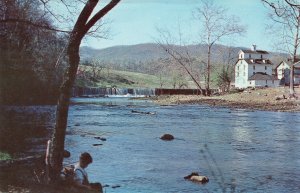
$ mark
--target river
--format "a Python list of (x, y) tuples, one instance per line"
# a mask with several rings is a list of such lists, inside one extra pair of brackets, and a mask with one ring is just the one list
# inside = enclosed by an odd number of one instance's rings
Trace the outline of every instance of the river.
[[(72, 163), (76, 161), (80, 153), (86, 151), (92, 154), (94, 161), (87, 169), (91, 181), (99, 181), (110, 186), (104, 189), (108, 193), (176, 193), (213, 192), (262, 192), (279, 193), (300, 192), (300, 113), (294, 113), (258, 111), (212, 107), (199, 105), (158, 106), (149, 101), (137, 100), (131, 100), (127, 98), (97, 98), (91, 99), (73, 98), (69, 113), (69, 120), (67, 132), (66, 147), (72, 154), (71, 158), (65, 160), (65, 163)], [(187, 181), (182, 178), (192, 172), (198, 172), (209, 177), (209, 183), (202, 185)], [(166, 133), (174, 134), (175, 140), (171, 141), (162, 141), (159, 137)], [(155, 112), (155, 115), (132, 113), (132, 110), (143, 112)], [(97, 135), (103, 137), (106, 141), (96, 139)], [(121, 187), (112, 188), (117, 185)]]

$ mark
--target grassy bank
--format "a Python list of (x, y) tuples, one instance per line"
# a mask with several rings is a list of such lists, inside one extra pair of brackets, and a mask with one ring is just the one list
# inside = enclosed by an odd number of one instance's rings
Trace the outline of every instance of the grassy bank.
[(10, 160), (12, 158), (11, 155), (5, 152), (0, 152), (0, 161), (5, 160)]
[(91, 87), (109, 87), (114, 86), (120, 88), (159, 88), (162, 82), (164, 87), (168, 88), (172, 88), (172, 83), (170, 78), (162, 77), (162, 79), (154, 75), (147, 74), (134, 72), (125, 71), (111, 70), (104, 69), (99, 72), (95, 75), (93, 73), (91, 67), (85, 67), (85, 73), (79, 74), (77, 77), (76, 84), (77, 86), (86, 87), (90, 86)]
[(257, 110), (278, 111), (300, 111), (300, 88), (295, 88), (298, 98), (299, 99), (289, 99), (289, 89), (286, 87), (281, 87), (277, 88), (267, 88), (263, 89), (247, 90), (243, 92), (222, 95), (220, 96), (213, 96), (209, 97), (192, 95), (194, 96), (187, 96), (183, 95), (177, 96), (162, 96), (154, 97), (153, 101), (161, 105), (178, 104), (205, 104), (213, 106), (219, 106), (233, 108), (237, 108)]

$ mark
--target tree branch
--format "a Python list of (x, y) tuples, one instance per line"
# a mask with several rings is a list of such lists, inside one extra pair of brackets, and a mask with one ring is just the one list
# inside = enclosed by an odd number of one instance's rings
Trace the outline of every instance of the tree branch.
[(86, 32), (85, 27), (85, 26), (88, 20), (88, 19), (96, 6), (98, 4), (99, 0), (88, 0), (88, 1), (81, 12), (74, 26), (73, 32), (77, 33), (77, 32), (81, 31), (83, 33), (83, 37)]
[(291, 3), (289, 0), (285, 0), (285, 2), (291, 6), (295, 7), (300, 8), (300, 4)]
[[(94, 15), (86, 24), (85, 26), (85, 30), (86, 32), (99, 20), (114, 7), (122, 0), (111, 0), (109, 4), (108, 4)], [(95, 0), (93, 1), (97, 1), (99, 0)]]
[(29, 20), (17, 19), (3, 19), (5, 20), (0, 20), (0, 23), (21, 23), (31, 26), (47, 30), (53, 31), (66, 33), (70, 33), (72, 31), (57, 29), (52, 27), (48, 25), (38, 24), (33, 22)]

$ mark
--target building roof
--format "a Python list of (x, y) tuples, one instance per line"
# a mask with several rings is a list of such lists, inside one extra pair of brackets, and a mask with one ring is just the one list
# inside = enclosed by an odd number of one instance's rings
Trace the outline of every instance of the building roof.
[(300, 60), (298, 63), (297, 61), (294, 65), (295, 68), (300, 68)]
[(276, 69), (282, 64), (284, 63), (288, 65), (290, 68), (292, 65), (293, 64), (289, 61), (282, 61), (274, 68)]
[(249, 64), (264, 64), (262, 65), (268, 64), (272, 65), (272, 62), (268, 59), (243, 59)]
[(260, 54), (270, 54), (266, 51), (262, 50), (258, 50), (254, 51), (254, 50), (243, 49), (240, 51), (243, 51), (245, 53)]
[(249, 78), (249, 80), (278, 80), (276, 77), (269, 75), (265, 73), (259, 72), (256, 73)]

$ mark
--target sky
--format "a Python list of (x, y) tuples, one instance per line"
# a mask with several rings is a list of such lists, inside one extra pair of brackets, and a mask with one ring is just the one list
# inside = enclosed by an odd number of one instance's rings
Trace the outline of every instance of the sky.
[[(180, 26), (182, 33), (187, 42), (191, 44), (196, 44), (201, 42), (199, 34), (202, 26), (193, 18), (193, 13), (197, 7), (200, 7), (200, 0), (121, 0), (121, 2), (106, 15), (104, 19), (110, 21), (110, 35), (109, 39), (99, 39), (87, 37), (81, 45), (97, 48), (105, 48), (118, 45), (129, 45), (155, 42), (155, 39), (159, 38), (159, 34), (156, 28), (166, 28), (170, 31), (175, 31), (178, 35), (178, 26)], [(272, 40), (266, 32), (266, 24), (271, 22), (270, 21), (267, 16), (268, 10), (261, 2), (260, 0), (215, 0), (216, 4), (228, 9), (228, 15), (234, 15), (240, 19), (240, 24), (246, 26), (247, 32), (240, 36), (236, 36), (230, 41), (218, 42), (225, 45), (241, 46), (250, 48), (254, 44), (256, 44), (258, 49), (268, 50), (269, 51), (273, 50), (272, 45)], [(103, 6), (105, 1), (101, 1)]]

